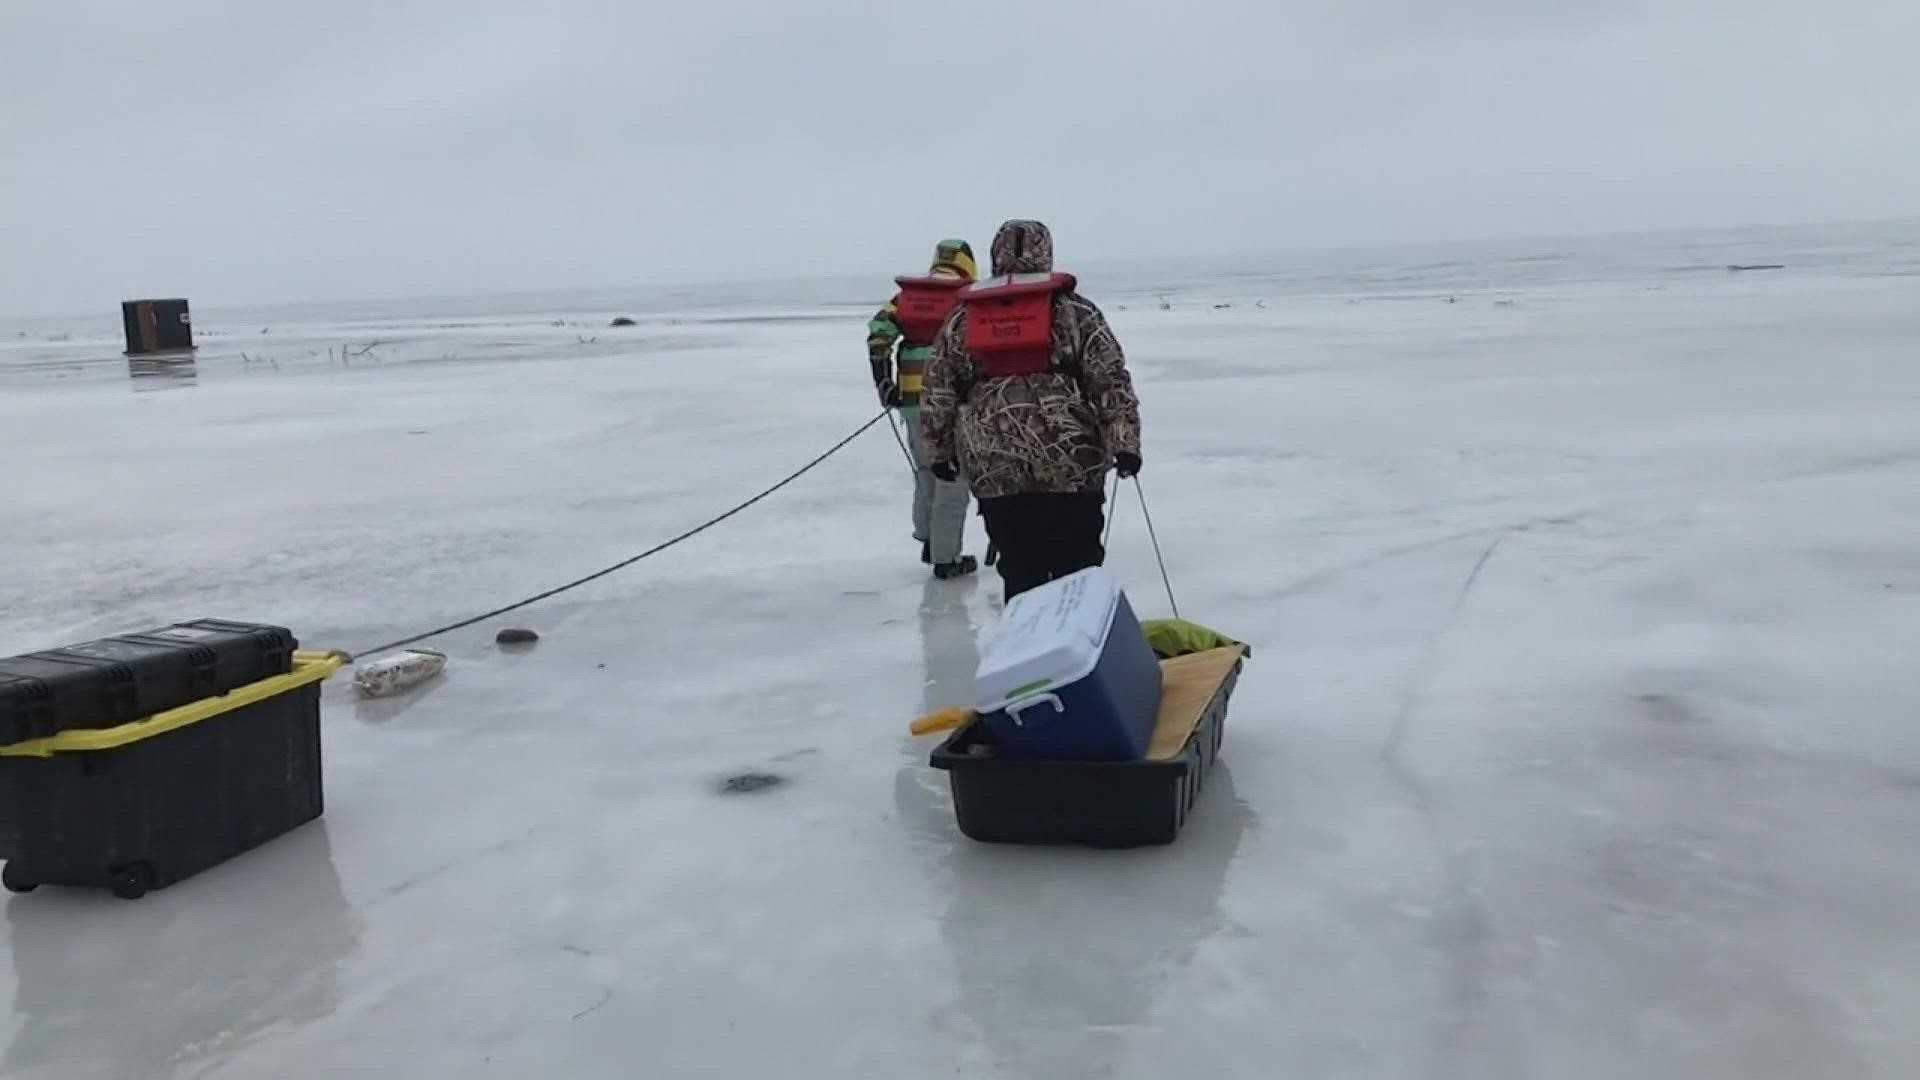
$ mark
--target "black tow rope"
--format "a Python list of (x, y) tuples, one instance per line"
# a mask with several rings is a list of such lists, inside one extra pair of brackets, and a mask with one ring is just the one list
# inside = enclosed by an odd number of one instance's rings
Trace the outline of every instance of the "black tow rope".
[(883, 410), (828, 449), (773, 485), (721, 514), (649, 549), (575, 580), (508, 605), (422, 633), (390, 642), (354, 654), (363, 657), (385, 652), (468, 627), (556, 596), (614, 573), (686, 541), (735, 516), (784, 488), (824, 462), (888, 416), (889, 412)]

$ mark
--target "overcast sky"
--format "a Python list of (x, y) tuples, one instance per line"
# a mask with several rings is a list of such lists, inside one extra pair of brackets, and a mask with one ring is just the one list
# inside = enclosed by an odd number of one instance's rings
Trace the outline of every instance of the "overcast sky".
[(936, 237), (963, 233), (981, 247), (1003, 217), (1039, 216), (1055, 226), (1063, 261), (1656, 227), (1894, 216), (1920, 212), (1920, 0), (895, 0), (540, 0), (331, 0), (299, 4), (265, 0), (0, 0), (0, 311), (24, 314), (96, 310), (135, 295), (184, 294), (205, 305), (911, 269)]

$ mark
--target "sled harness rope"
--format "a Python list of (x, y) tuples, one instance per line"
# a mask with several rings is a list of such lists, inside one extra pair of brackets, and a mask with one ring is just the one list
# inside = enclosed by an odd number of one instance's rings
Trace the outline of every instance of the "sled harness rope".
[[(1170, 607), (1175, 619), (1181, 618), (1162, 550), (1144, 492), (1144, 487), (1136, 473), (1133, 481)], [(1116, 472), (1114, 478), (1113, 492), (1109, 502), (1108, 515), (1101, 546), (1108, 547), (1119, 510), (1119, 499), (1123, 478)]]

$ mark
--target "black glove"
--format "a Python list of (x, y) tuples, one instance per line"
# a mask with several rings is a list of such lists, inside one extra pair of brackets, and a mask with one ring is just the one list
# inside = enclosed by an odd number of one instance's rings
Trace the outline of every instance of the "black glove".
[(1137, 454), (1129, 452), (1121, 452), (1114, 455), (1115, 469), (1121, 478), (1132, 478), (1138, 475), (1143, 465), (1141, 457)]
[(959, 478), (959, 472), (957, 464), (951, 461), (937, 461), (930, 466), (930, 471), (936, 479), (945, 482), (957, 482)]
[(876, 391), (883, 408), (891, 409), (900, 407), (901, 397), (897, 382), (894, 377), (892, 360), (890, 354), (870, 354), (869, 362)]

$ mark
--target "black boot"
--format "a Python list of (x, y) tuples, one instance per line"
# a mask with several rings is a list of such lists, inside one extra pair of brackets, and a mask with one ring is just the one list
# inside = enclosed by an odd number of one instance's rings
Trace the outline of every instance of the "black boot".
[(933, 570), (934, 576), (941, 580), (946, 580), (970, 575), (977, 572), (978, 565), (973, 556), (963, 555), (955, 562), (938, 564), (934, 565)]

